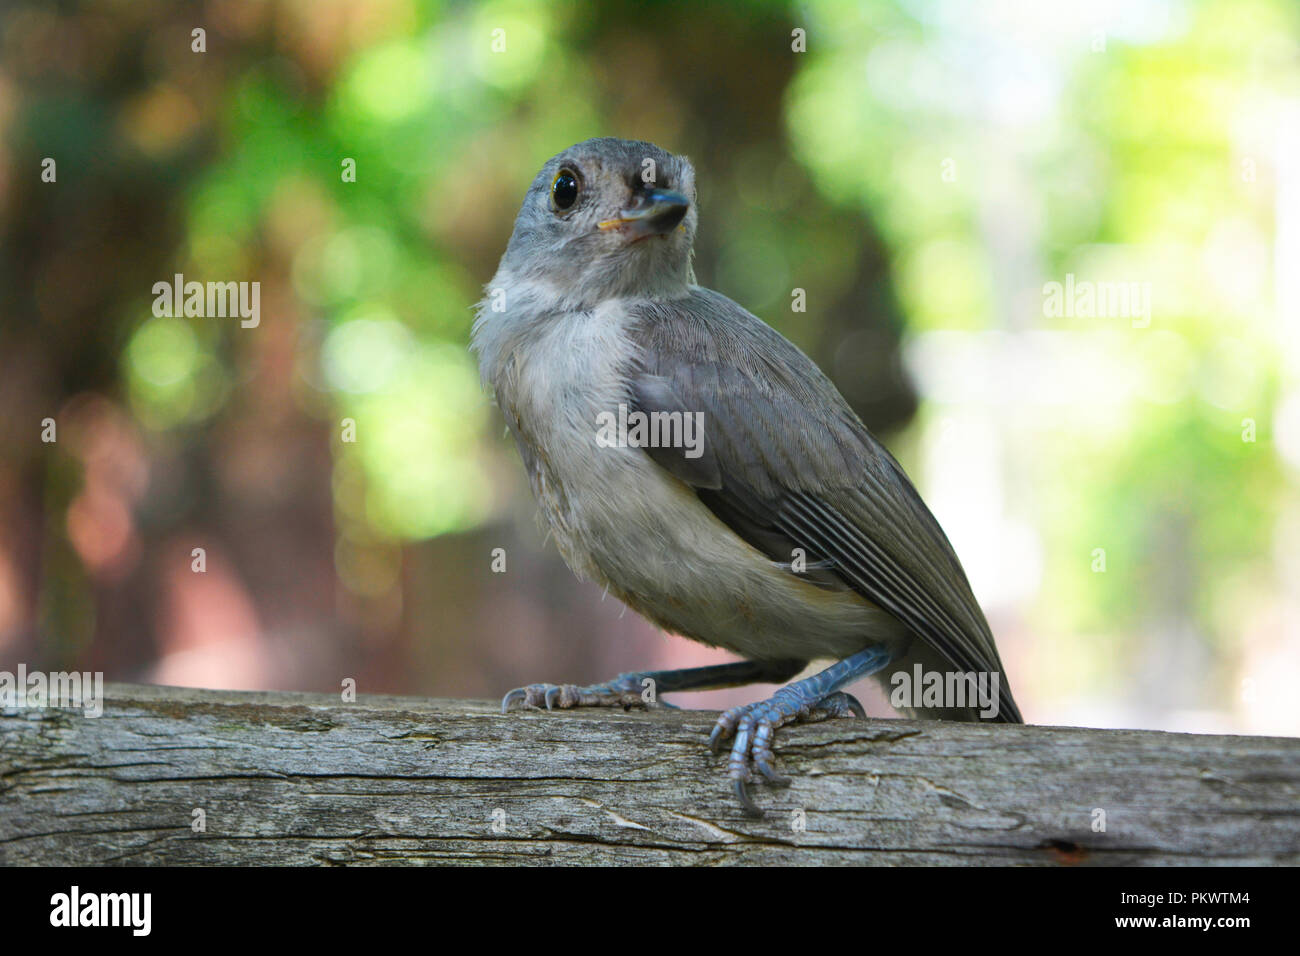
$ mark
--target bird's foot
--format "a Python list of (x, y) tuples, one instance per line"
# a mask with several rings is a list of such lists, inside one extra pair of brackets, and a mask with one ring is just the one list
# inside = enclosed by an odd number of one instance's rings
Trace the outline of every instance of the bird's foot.
[(737, 799), (751, 816), (760, 817), (764, 814), (749, 795), (748, 786), (754, 779), (755, 769), (772, 785), (787, 786), (791, 781), (774, 770), (773, 735), (777, 729), (789, 723), (814, 722), (837, 717), (866, 716), (861, 704), (850, 694), (839, 690), (819, 698), (808, 696), (808, 692), (795, 684), (783, 688), (767, 700), (731, 708), (720, 715), (710, 736), (710, 744), (716, 753), (726, 739), (734, 737), (729, 763), (729, 773)]
[(647, 709), (652, 706), (673, 707), (666, 702), (658, 700), (654, 692), (652, 679), (649, 685), (645, 684), (646, 676), (638, 673), (627, 673), (600, 684), (582, 686), (563, 684), (536, 683), (517, 688), (506, 694), (502, 701), (502, 713), (506, 713), (516, 704), (531, 708), (566, 709), (581, 707), (620, 707), (626, 710), (634, 708)]

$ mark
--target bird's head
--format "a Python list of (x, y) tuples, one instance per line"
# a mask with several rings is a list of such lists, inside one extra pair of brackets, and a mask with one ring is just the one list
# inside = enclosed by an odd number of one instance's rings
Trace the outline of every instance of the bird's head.
[(682, 294), (694, 280), (690, 263), (697, 218), (694, 173), (689, 161), (645, 142), (598, 138), (581, 142), (550, 159), (535, 178), (524, 200), (500, 268), (514, 279), (552, 286), (571, 307), (588, 308), (611, 297), (632, 296), (667, 299)]

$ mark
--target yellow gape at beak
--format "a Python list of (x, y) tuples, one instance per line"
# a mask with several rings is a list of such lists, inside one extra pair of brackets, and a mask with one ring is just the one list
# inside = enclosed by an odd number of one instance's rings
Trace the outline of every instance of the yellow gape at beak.
[(661, 189), (646, 190), (634, 206), (621, 212), (619, 217), (598, 223), (598, 228), (604, 231), (623, 227), (637, 239), (655, 235), (666, 235), (681, 224), (690, 206), (690, 201), (680, 193)]

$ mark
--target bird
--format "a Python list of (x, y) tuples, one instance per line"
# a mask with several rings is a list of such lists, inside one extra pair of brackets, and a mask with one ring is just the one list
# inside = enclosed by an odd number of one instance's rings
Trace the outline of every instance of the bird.
[[(745, 813), (762, 816), (752, 784), (788, 785), (772, 750), (776, 729), (795, 722), (867, 715), (844, 687), (866, 675), (897, 693), (913, 675), (938, 675), (946, 695), (890, 697), (906, 717), (1022, 723), (990, 629), (951, 543), (900, 465), (866, 427), (818, 366), (777, 331), (724, 295), (696, 284), (692, 259), (698, 216), (694, 167), (687, 158), (642, 141), (602, 137), (578, 143), (547, 160), (528, 188), (498, 268), (477, 305), (471, 338), (482, 378), (515, 441), (541, 514), (564, 560), (579, 578), (593, 580), (662, 630), (735, 653), (734, 662), (678, 670), (625, 673), (600, 684), (533, 683), (508, 692), (501, 709), (659, 705), (659, 693), (784, 683), (770, 698), (727, 709), (709, 734), (715, 751), (731, 741), (726, 773)], [(814, 661), (835, 662), (811, 676), (791, 681)]]

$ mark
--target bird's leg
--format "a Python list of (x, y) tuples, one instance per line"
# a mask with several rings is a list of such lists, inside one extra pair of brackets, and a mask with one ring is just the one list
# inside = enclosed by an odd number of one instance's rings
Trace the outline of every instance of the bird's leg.
[(658, 704), (672, 706), (658, 699), (659, 694), (665, 692), (713, 689), (746, 685), (761, 682), (779, 683), (792, 677), (806, 666), (806, 661), (784, 660), (780, 661), (742, 661), (685, 669), (626, 673), (604, 683), (579, 687), (571, 684), (560, 685), (540, 683), (517, 688), (505, 695), (502, 702), (503, 713), (519, 702), (528, 707), (567, 708), (597, 706), (632, 708)]
[(748, 794), (747, 785), (752, 779), (751, 765), (773, 784), (787, 785), (790, 781), (773, 770), (772, 738), (776, 729), (791, 722), (806, 722), (851, 715), (865, 717), (865, 712), (857, 700), (840, 689), (848, 683), (881, 670), (891, 661), (891, 653), (877, 646), (855, 654), (810, 677), (782, 688), (768, 700), (732, 708), (719, 716), (709, 740), (716, 751), (723, 740), (734, 735), (729, 764), (729, 774), (739, 801), (751, 815), (761, 816), (762, 812)]

